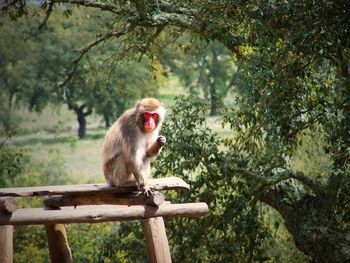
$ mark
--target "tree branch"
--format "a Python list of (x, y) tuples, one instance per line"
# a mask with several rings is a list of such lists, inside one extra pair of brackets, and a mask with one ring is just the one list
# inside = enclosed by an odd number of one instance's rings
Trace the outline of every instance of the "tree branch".
[(329, 202), (329, 206), (331, 207), (335, 206), (334, 205), (337, 201), (340, 190), (344, 182), (349, 179), (349, 173), (345, 171), (343, 174), (331, 174), (328, 179), (327, 190)]
[(234, 51), (235, 47), (241, 44), (241, 39), (227, 28), (222, 26), (211, 23), (202, 23), (202, 21), (198, 19), (195, 19), (195, 16), (173, 13), (159, 13), (149, 16), (149, 19), (136, 21), (135, 24), (139, 26), (149, 27), (153, 27), (164, 26), (169, 25), (179, 27), (185, 29), (190, 29), (194, 32), (204, 37), (208, 38), (212, 40), (217, 40), (227, 47), (229, 50)]
[(141, 0), (132, 0), (130, 1), (134, 4), (138, 14), (142, 21), (143, 20), (147, 20), (149, 15), (149, 7), (147, 3), (145, 1)]
[(193, 8), (175, 7), (174, 8), (174, 4), (171, 4), (165, 1), (159, 1), (157, 7), (162, 11), (169, 13), (184, 14), (188, 15), (193, 16), (197, 13), (197, 10)]
[(228, 84), (226, 88), (226, 92), (230, 91), (231, 88), (236, 84), (238, 76), (239, 76), (240, 68), (239, 66), (236, 71), (233, 75), (229, 84)]
[(135, 22), (135, 24), (139, 26), (150, 27), (156, 27), (170, 25), (176, 26), (181, 28), (185, 28), (187, 29), (191, 27), (192, 26), (193, 18), (189, 17), (185, 15), (177, 14), (161, 13), (159, 13), (152, 16), (145, 20), (140, 20)]
[(93, 107), (90, 105), (89, 104), (86, 112), (83, 112), (84, 117), (86, 117), (90, 115), (93, 111)]
[(95, 46), (104, 41), (112, 37), (120, 37), (124, 35), (129, 31), (124, 29), (123, 30), (117, 31), (112, 31), (108, 32), (104, 35), (93, 42), (89, 44), (85, 47), (79, 50), (80, 54), (77, 58), (72, 61), (72, 62), (74, 65), (72, 69), (68, 74), (66, 79), (61, 83), (59, 85), (60, 87), (64, 87), (69, 81), (71, 81), (77, 69), (79, 63), (86, 53), (90, 50)]
[(290, 177), (295, 179), (301, 182), (305, 185), (312, 189), (314, 192), (319, 193), (323, 192), (323, 190), (322, 186), (318, 182), (314, 180), (310, 177), (299, 171), (289, 170), (291, 169), (286, 169), (286, 172)]
[(117, 14), (121, 15), (124, 14), (113, 5), (111, 5), (101, 2), (90, 0), (55, 0), (56, 3), (68, 3), (81, 6), (98, 8), (102, 10), (111, 12)]
[(262, 176), (246, 169), (236, 168), (234, 171), (243, 175), (248, 176), (250, 180), (254, 180), (256, 184), (256, 188), (261, 190), (267, 187), (273, 186), (279, 183), (288, 179), (294, 179), (300, 181), (304, 185), (308, 187), (316, 193), (323, 193), (324, 191), (320, 183), (319, 183), (303, 173), (303, 172), (291, 170), (292, 169), (280, 168), (284, 170), (272, 176)]
[(266, 177), (266, 179), (264, 183), (260, 188), (266, 188), (266, 187), (275, 185), (279, 183), (288, 179), (293, 179), (297, 180), (303, 184), (304, 185), (308, 187), (315, 193), (323, 193), (324, 191), (320, 183), (319, 183), (303, 173), (303, 172), (291, 170), (292, 169), (280, 168), (284, 170), (270, 177)]
[(166, 26), (161, 26), (156, 28), (156, 32), (152, 35), (151, 34), (148, 38), (147, 36), (146, 42), (143, 48), (143, 52), (142, 52), (138, 61), (142, 61), (141, 60), (143, 56), (149, 48), (152, 42), (154, 42), (154, 40), (158, 37), (165, 27)]
[(54, 0), (49, 0), (44, 2), (43, 2), (42, 6), (46, 3), (48, 4), (47, 11), (46, 9), (46, 14), (44, 19), (40, 24), (38, 28), (39, 28), (40, 31), (44, 26), (48, 20), (52, 12), (54, 3)]

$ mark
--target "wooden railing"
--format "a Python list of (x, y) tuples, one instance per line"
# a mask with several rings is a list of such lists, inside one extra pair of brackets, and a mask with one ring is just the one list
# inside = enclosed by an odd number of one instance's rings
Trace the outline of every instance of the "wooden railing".
[[(208, 207), (206, 203), (189, 203), (173, 204), (165, 200), (164, 195), (158, 191), (169, 190), (185, 190), (190, 188), (181, 178), (169, 177), (169, 178), (150, 179), (151, 188), (157, 191), (151, 198), (147, 198), (137, 190), (136, 186), (114, 187), (103, 184), (90, 184), (49, 186), (14, 188), (0, 188), (0, 263), (13, 263), (13, 226), (20, 225), (44, 225), (46, 232), (51, 262), (58, 263), (73, 262), (74, 257), (71, 253), (64, 224), (79, 223), (96, 223), (112, 221), (141, 220), (148, 254), (149, 262), (172, 262), (163, 218), (184, 217), (199, 217), (208, 213)], [(45, 196), (43, 208), (19, 208), (16, 197)]]

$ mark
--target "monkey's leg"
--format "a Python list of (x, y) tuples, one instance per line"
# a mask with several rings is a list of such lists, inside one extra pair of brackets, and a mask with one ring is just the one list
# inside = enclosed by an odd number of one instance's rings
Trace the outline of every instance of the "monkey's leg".
[(139, 188), (147, 198), (148, 198), (154, 195), (154, 192), (147, 183), (147, 182), (144, 177), (140, 176), (142, 177), (138, 177), (138, 179), (136, 179), (138, 182), (138, 186)]
[(133, 165), (129, 163), (129, 168), (132, 172), (137, 182), (139, 190), (141, 190), (146, 197), (149, 197), (153, 195), (153, 191), (149, 186), (147, 183), (147, 179), (149, 178), (150, 174), (150, 165), (148, 160), (146, 160), (146, 162), (139, 165)]

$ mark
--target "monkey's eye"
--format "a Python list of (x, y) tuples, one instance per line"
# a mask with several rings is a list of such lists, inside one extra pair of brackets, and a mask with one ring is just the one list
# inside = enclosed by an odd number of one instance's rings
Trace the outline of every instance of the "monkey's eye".
[(152, 118), (155, 120), (159, 119), (158, 118), (158, 113), (152, 113)]
[(159, 119), (158, 118), (158, 113), (147, 112), (143, 112), (145, 113), (143, 114), (145, 119), (147, 120), (151, 118), (155, 120)]
[(143, 114), (145, 119), (147, 119), (151, 118), (152, 114), (153, 113), (148, 112), (144, 112), (144, 114)]

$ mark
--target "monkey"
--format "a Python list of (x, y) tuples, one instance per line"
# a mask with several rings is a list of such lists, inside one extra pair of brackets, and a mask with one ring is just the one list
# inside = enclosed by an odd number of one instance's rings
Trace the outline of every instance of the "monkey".
[(147, 185), (147, 179), (151, 176), (150, 159), (157, 156), (166, 142), (165, 136), (159, 136), (159, 132), (165, 117), (165, 109), (162, 103), (158, 100), (154, 98), (144, 98), (136, 103), (136, 105), (122, 114), (106, 133), (101, 154), (105, 179), (108, 184), (115, 186), (121, 186), (136, 183), (139, 190), (143, 191), (144, 195), (148, 197), (152, 195), (154, 191)]

